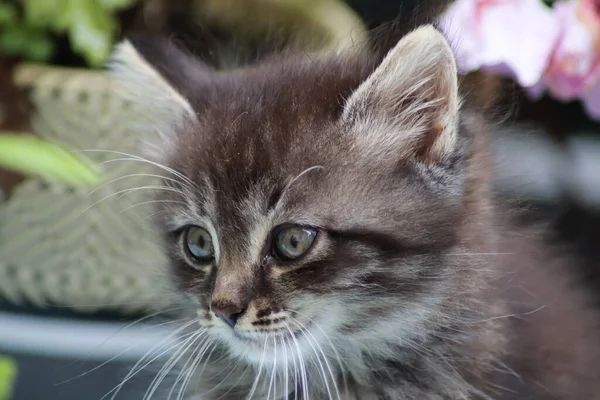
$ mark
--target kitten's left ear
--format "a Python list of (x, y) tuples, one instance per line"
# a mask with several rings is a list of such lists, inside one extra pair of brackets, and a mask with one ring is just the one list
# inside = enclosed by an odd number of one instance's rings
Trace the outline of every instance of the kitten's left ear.
[(359, 140), (376, 153), (396, 158), (415, 158), (427, 162), (439, 162), (451, 155), (456, 143), (459, 101), (456, 65), (452, 51), (445, 38), (432, 25), (419, 28), (405, 36), (388, 54), (377, 69), (358, 88), (349, 98), (342, 113), (342, 122), (346, 128), (358, 135)]
[(148, 130), (158, 132), (159, 138), (148, 137), (144, 138), (158, 148), (169, 142), (179, 127), (189, 122), (196, 122), (197, 113), (201, 99), (200, 94), (202, 87), (207, 85), (211, 78), (212, 71), (198, 60), (181, 50), (169, 41), (158, 38), (152, 38), (140, 36), (133, 36), (117, 45), (109, 63), (111, 74), (118, 80), (118, 93), (139, 107), (144, 117), (144, 123), (148, 124)]

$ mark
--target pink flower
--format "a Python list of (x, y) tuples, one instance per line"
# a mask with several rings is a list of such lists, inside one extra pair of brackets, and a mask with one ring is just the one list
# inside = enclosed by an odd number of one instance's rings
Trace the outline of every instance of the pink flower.
[(459, 69), (464, 72), (480, 69), (512, 76), (521, 86), (525, 87), (532, 98), (540, 97), (546, 91), (561, 101), (581, 100), (590, 116), (600, 120), (600, 0), (570, 0), (566, 2), (556, 2), (553, 9), (546, 7), (541, 0), (457, 0), (448, 10), (440, 22), (441, 28), (455, 45), (455, 52)]
[(448, 10), (440, 22), (441, 28), (455, 45), (455, 52), (459, 69), (466, 72), (481, 68), (511, 75), (524, 87), (531, 87), (539, 82), (545, 70), (560, 31), (558, 21), (550, 9), (539, 0), (457, 0)]
[(560, 35), (543, 78), (543, 84), (554, 97), (564, 101), (570, 101), (576, 99), (581, 99), (590, 115), (600, 119), (600, 54), (598, 50), (600, 46), (600, 19), (592, 0), (573, 0), (566, 3), (556, 3), (554, 7), (560, 26)]
[(578, 17), (590, 32), (594, 39), (594, 47), (596, 52), (600, 52), (600, 0), (579, 0), (576, 13)]

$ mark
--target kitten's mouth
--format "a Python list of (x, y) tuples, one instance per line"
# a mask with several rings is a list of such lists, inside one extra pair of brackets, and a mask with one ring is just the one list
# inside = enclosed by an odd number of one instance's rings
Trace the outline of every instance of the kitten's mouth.
[(290, 327), (284, 327), (280, 328), (263, 330), (243, 330), (233, 329), (232, 331), (234, 336), (238, 339), (249, 343), (263, 345), (269, 342), (275, 342), (283, 340), (296, 340), (306, 334), (308, 327), (300, 329), (293, 329)]
[(230, 339), (226, 341), (226, 345), (230, 353), (235, 356), (243, 359), (257, 367), (266, 363), (269, 365), (279, 365), (283, 367), (289, 367), (294, 360), (307, 352), (307, 357), (312, 357), (312, 352), (315, 345), (314, 343), (319, 340), (319, 335), (315, 336), (305, 328), (293, 330), (290, 326), (289, 328), (275, 329), (260, 332), (240, 329), (230, 330)]

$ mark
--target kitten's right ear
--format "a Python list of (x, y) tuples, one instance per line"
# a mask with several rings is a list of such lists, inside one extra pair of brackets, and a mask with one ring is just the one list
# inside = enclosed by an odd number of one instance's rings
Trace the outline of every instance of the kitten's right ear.
[(347, 100), (342, 116), (342, 121), (346, 127), (358, 135), (366, 149), (382, 155), (389, 155), (395, 159), (412, 158), (428, 163), (438, 163), (450, 158), (454, 152), (457, 141), (457, 126), (460, 104), (456, 65), (452, 51), (446, 39), (433, 26), (429, 25), (414, 30), (399, 41), (370, 76), (361, 84)]
[(158, 132), (159, 138), (143, 138), (154, 143), (155, 147), (162, 147), (172, 141), (172, 136), (176, 134), (177, 129), (183, 125), (197, 120), (197, 112), (200, 101), (199, 96), (200, 88), (209, 81), (211, 72), (208, 67), (184, 52), (170, 42), (156, 38), (132, 37), (117, 45), (109, 62), (109, 69), (118, 82), (118, 92), (122, 97), (138, 106), (149, 129)]

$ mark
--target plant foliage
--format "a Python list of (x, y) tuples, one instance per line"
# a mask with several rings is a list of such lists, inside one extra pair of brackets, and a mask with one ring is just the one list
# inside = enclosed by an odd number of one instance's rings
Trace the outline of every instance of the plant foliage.
[(0, 53), (25, 59), (25, 60), (42, 62), (49, 60), (54, 51), (53, 35), (66, 35), (74, 51), (82, 56), (92, 66), (99, 66), (105, 61), (109, 54), (119, 27), (117, 13), (122, 10), (130, 7), (139, 0), (14, 0), (0, 3)]
[(27, 175), (31, 175), (52, 181), (57, 181), (71, 185), (93, 185), (98, 183), (100, 179), (98, 172), (89, 164), (70, 151), (60, 146), (29, 135), (23, 135), (0, 132), (0, 167), (7, 168)]

